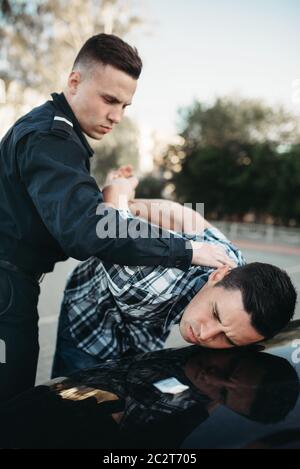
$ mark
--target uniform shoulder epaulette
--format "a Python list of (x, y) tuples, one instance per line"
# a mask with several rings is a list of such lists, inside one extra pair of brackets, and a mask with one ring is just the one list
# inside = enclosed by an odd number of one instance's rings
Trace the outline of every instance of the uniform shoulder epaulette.
[(73, 127), (73, 124), (71, 120), (62, 113), (61, 113), (57, 111), (56, 112), (54, 116), (51, 128), (51, 132), (63, 138), (67, 138), (71, 135)]

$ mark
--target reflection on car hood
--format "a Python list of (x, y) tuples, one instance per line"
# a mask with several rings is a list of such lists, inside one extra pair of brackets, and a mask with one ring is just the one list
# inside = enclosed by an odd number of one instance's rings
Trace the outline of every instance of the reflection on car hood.
[(37, 387), (3, 404), (0, 409), (3, 432), (0, 441), (2, 447), (41, 447), (148, 448), (241, 448), (300, 447), (300, 409), (299, 390), (300, 362), (300, 321), (294, 321), (282, 334), (260, 346), (254, 346), (236, 349), (214, 350), (193, 346), (177, 349), (167, 349), (104, 362), (95, 368), (78, 372), (70, 377), (51, 381), (46, 385)]

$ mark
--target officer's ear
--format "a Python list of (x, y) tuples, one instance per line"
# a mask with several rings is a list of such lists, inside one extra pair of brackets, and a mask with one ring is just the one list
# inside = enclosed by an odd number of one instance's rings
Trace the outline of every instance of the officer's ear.
[(72, 71), (69, 76), (68, 79), (68, 89), (71, 94), (76, 94), (77, 92), (78, 86), (82, 80), (81, 73), (78, 71)]

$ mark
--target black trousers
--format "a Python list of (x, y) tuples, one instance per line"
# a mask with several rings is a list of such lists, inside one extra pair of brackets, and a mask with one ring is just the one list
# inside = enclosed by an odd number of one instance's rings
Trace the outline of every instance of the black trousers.
[(40, 289), (38, 282), (22, 274), (0, 268), (0, 401), (6, 400), (31, 387), (35, 384), (36, 371), (39, 351), (38, 334), (38, 317), (37, 306)]

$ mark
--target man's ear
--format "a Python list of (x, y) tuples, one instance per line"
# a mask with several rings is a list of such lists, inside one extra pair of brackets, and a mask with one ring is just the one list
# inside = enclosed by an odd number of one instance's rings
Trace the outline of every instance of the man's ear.
[(209, 283), (212, 285), (213, 285), (219, 282), (220, 281), (232, 270), (230, 266), (226, 265), (223, 266), (218, 268), (211, 273), (209, 277), (208, 282)]

